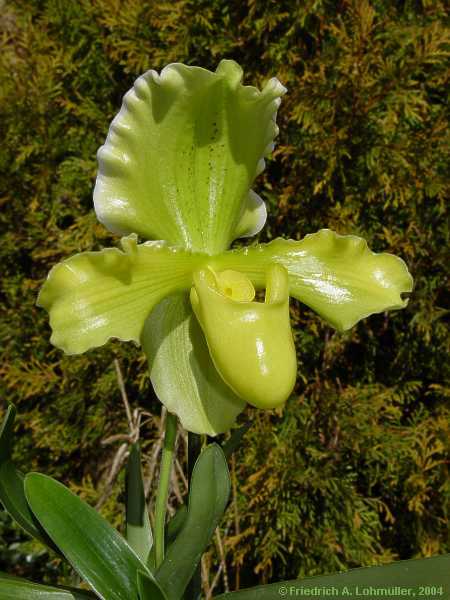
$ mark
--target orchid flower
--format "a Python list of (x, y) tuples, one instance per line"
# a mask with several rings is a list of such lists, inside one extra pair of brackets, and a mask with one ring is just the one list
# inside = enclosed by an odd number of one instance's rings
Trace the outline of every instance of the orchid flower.
[[(121, 248), (76, 254), (53, 267), (39, 295), (38, 304), (49, 311), (52, 330), (51, 342), (69, 354), (81, 353), (102, 345), (112, 337), (141, 344), (148, 358), (151, 379), (158, 397), (189, 431), (214, 435), (228, 430), (247, 403), (262, 409), (281, 406), (293, 391), (296, 378), (296, 355), (289, 318), (289, 296), (299, 299), (338, 331), (345, 331), (370, 314), (406, 307), (407, 300), (401, 295), (412, 290), (412, 279), (403, 260), (391, 254), (371, 252), (364, 240), (353, 235), (340, 235), (325, 228), (298, 241), (282, 239), (230, 250), (233, 240), (258, 234), (266, 220), (266, 205), (250, 186), (265, 166), (264, 157), (271, 153), (278, 130), (274, 120), (285, 88), (273, 77), (262, 90), (242, 85), (242, 70), (233, 60), (222, 60), (215, 72), (181, 64), (170, 64), (159, 73), (152, 70), (139, 77), (124, 98), (122, 108), (112, 122), (105, 144), (98, 151), (99, 169), (94, 191), (94, 205), (98, 220), (112, 232), (122, 235)], [(265, 290), (264, 302), (255, 300), (255, 290)]]

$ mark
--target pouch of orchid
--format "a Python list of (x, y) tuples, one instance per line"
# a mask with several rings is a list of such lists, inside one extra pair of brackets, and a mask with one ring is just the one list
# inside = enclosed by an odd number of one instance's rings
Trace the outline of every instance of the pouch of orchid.
[[(166, 524), (167, 495), (177, 422), (191, 433), (213, 436), (230, 430), (247, 403), (259, 411), (283, 406), (295, 388), (296, 356), (289, 316), (289, 297), (294, 297), (318, 313), (329, 324), (342, 332), (370, 314), (405, 307), (413, 282), (404, 262), (392, 254), (372, 252), (363, 239), (323, 229), (298, 241), (282, 239), (230, 250), (233, 240), (256, 235), (267, 220), (265, 203), (251, 188), (273, 146), (278, 130), (274, 120), (285, 89), (277, 79), (271, 79), (262, 90), (242, 85), (242, 70), (234, 61), (223, 60), (215, 71), (173, 63), (158, 73), (150, 71), (138, 78), (112, 123), (105, 143), (98, 152), (99, 169), (94, 191), (94, 208), (99, 221), (114, 233), (122, 236), (121, 247), (77, 254), (52, 267), (37, 302), (50, 313), (51, 342), (67, 354), (77, 354), (102, 345), (113, 337), (140, 344), (148, 359), (150, 375), (155, 392), (168, 411), (153, 532), (143, 493), (138, 447), (131, 448), (127, 476), (127, 539), (123, 538), (91, 508), (53, 479), (32, 472), (24, 478), (11, 463), (13, 407), (9, 409), (2, 429), (0, 499), (16, 520), (30, 533), (66, 558), (93, 592), (45, 588), (6, 576), (0, 578), (0, 598), (33, 598), (46, 591), (49, 598), (103, 598), (107, 600), (198, 598), (197, 566), (226, 508), (230, 485), (225, 453), (218, 444), (203, 445), (190, 479), (189, 502)], [(365, 569), (333, 577), (336, 581), (369, 581), (376, 569)], [(271, 586), (235, 593), (249, 598), (279, 597)], [(394, 570), (397, 584), (405, 570), (397, 563)]]

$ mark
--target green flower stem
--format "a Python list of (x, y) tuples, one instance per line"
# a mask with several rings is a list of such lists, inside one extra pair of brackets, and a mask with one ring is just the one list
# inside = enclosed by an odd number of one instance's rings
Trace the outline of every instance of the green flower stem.
[(173, 414), (168, 412), (166, 419), (164, 445), (162, 453), (160, 473), (156, 502), (155, 521), (155, 555), (156, 569), (160, 566), (164, 560), (165, 530), (165, 523), (167, 508), (168, 491), (175, 444), (177, 425), (177, 417)]

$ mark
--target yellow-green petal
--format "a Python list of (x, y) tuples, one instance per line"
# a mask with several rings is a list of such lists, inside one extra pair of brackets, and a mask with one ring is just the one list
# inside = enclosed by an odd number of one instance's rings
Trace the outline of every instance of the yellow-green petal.
[(51, 342), (69, 354), (77, 354), (102, 345), (112, 337), (127, 341), (139, 342), (145, 320), (152, 309), (162, 298), (177, 291), (191, 288), (192, 273), (204, 259), (202, 256), (158, 242), (149, 242), (137, 245), (134, 235), (122, 240), (123, 251), (116, 248), (109, 248), (96, 252), (86, 252), (75, 255), (53, 267), (39, 294), (38, 304), (49, 312), (52, 331)]
[(224, 382), (218, 373), (211, 359), (203, 333), (192, 312), (188, 297), (184, 294), (172, 296), (161, 301), (154, 309), (146, 321), (142, 337), (142, 346), (148, 358), (150, 377), (157, 396), (169, 411), (177, 415), (183, 427), (191, 432), (213, 436), (226, 431), (232, 427), (238, 414), (244, 409), (245, 403)]
[(413, 280), (404, 261), (397, 256), (387, 253), (374, 253), (369, 249), (365, 240), (353, 235), (340, 235), (328, 229), (323, 229), (316, 233), (307, 235), (300, 241), (277, 239), (269, 243), (227, 252), (214, 259), (212, 266), (216, 269), (234, 269), (242, 271), (259, 287), (264, 286), (264, 275), (267, 264), (272, 262), (283, 266), (288, 270), (290, 295), (304, 303), (315, 311), (332, 326), (342, 331), (349, 329), (360, 320), (372, 314), (406, 307), (408, 300), (401, 295), (411, 292), (413, 287)]
[(244, 282), (230, 270), (217, 275), (210, 269), (202, 269), (194, 274), (194, 284), (190, 296), (192, 307), (205, 335), (211, 357), (220, 375), (239, 397), (258, 408), (276, 408), (283, 404), (292, 392), (296, 379), (296, 354), (290, 325), (289, 310), (288, 277), (286, 270), (279, 265), (271, 264), (266, 268), (266, 293), (264, 302), (251, 301), (253, 296)]
[(261, 199), (249, 190), (254, 179), (264, 167), (264, 157), (272, 151), (274, 138), (278, 132), (275, 122), (276, 112), (285, 89), (276, 79), (271, 79), (262, 90), (242, 85), (242, 68), (232, 60), (223, 60), (215, 72), (181, 64), (169, 64), (159, 74), (152, 70), (139, 77), (132, 88), (125, 96), (121, 110), (112, 122), (106, 141), (98, 152), (99, 170), (94, 193), (94, 205), (99, 220), (114, 233), (125, 234), (135, 232), (146, 239), (163, 239), (173, 244), (212, 254), (225, 250), (235, 238), (254, 234), (264, 225), (266, 213)]

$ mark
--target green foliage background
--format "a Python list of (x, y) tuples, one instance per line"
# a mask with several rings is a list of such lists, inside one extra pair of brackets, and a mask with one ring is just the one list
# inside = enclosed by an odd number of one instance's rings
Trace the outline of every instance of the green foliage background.
[[(51, 266), (71, 254), (117, 243), (95, 219), (91, 196), (96, 170), (96, 155), (123, 95), (142, 71), (178, 61), (214, 69), (221, 58), (234, 58), (244, 67), (245, 82), (260, 86), (269, 76), (277, 76), (288, 88), (279, 113), (280, 134), (277, 149), (255, 187), (268, 203), (269, 220), (260, 240), (282, 235), (298, 238), (324, 227), (365, 236), (373, 250), (401, 254), (415, 277), (415, 288), (407, 310), (370, 317), (346, 334), (336, 334), (300, 303), (292, 307), (299, 362), (298, 387), (283, 412), (265, 413), (251, 409), (243, 416), (254, 423), (232, 465), (235, 493), (223, 535), (230, 587), (441, 553), (450, 551), (448, 520), (450, 488), (448, 473), (449, 425), (448, 309), (444, 297), (448, 247), (447, 200), (449, 163), (448, 107), (449, 71), (445, 3), (438, 0), (340, 0), (176, 0), (158, 3), (147, 0), (9, 0), (0, 2), (0, 195), (2, 239), (0, 250), (2, 290), (0, 337), (0, 382), (2, 397), (17, 404), (20, 414), (16, 460), (26, 470), (37, 469), (63, 480), (94, 505), (101, 495), (117, 445), (102, 445), (100, 440), (128, 429), (112, 360), (119, 359), (132, 407), (142, 406), (154, 415), (142, 430), (148, 457), (158, 435), (159, 406), (149, 387), (145, 363), (136, 347), (116, 343), (79, 357), (66, 357), (50, 345), (47, 314), (35, 306), (37, 292)], [(35, 578), (57, 579), (57, 564), (1, 516), (0, 568)], [(117, 525), (121, 520), (121, 474), (101, 511)], [(217, 552), (212, 548), (208, 561), (217, 565)], [(60, 572), (59, 581), (68, 581), (71, 575)]]

